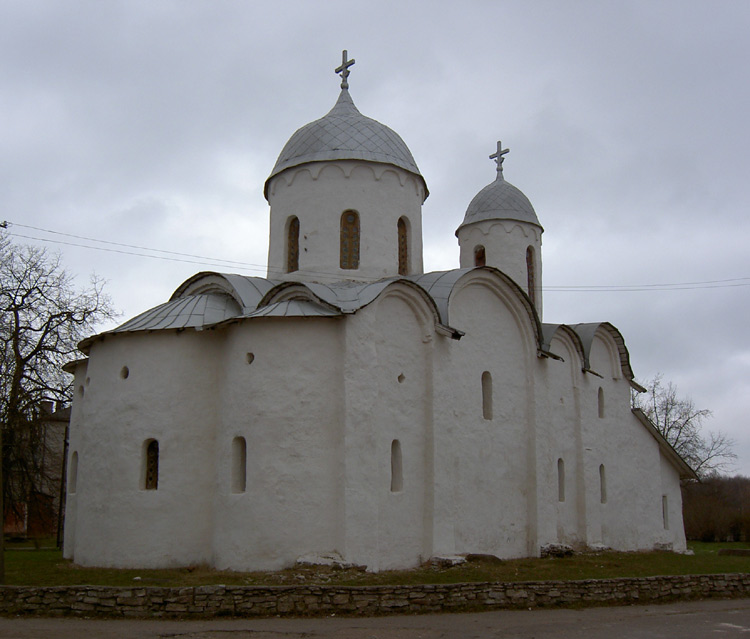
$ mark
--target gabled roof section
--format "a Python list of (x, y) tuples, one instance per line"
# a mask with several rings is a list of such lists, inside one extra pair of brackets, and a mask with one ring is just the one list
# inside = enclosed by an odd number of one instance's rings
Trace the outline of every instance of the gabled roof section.
[(515, 292), (525, 309), (533, 328), (536, 337), (538, 349), (542, 348), (543, 341), (541, 324), (533, 304), (528, 296), (515, 281), (499, 269), (489, 266), (458, 269), (447, 271), (427, 273), (410, 277), (430, 294), (440, 312), (443, 324), (447, 326), (450, 325), (449, 308), (450, 298), (455, 288), (462, 279), (478, 271), (485, 271), (491, 273), (497, 277)]
[(644, 412), (639, 408), (633, 408), (632, 412), (649, 432), (656, 440), (662, 453), (678, 471), (680, 475), (680, 479), (691, 479), (695, 480), (699, 479), (695, 472), (679, 454), (660, 432)]
[(642, 387), (634, 381), (634, 376), (629, 359), (629, 353), (625, 344), (624, 338), (617, 328), (608, 322), (603, 322), (599, 323), (582, 323), (572, 326), (573, 330), (579, 335), (583, 349), (584, 363), (583, 370), (587, 372), (597, 373), (590, 368), (590, 355), (593, 341), (597, 331), (601, 329), (609, 334), (617, 345), (622, 373), (632, 386), (638, 390), (643, 391)]
[[(550, 345), (553, 338), (559, 332), (563, 333), (569, 337), (574, 344), (580, 358), (582, 369), (587, 358), (585, 358), (583, 345), (579, 335), (574, 329), (567, 325), (563, 324), (558, 324), (542, 323), (543, 350), (548, 353), (552, 354)], [(560, 357), (556, 355), (554, 357)]]
[(116, 328), (112, 332), (130, 332), (146, 330), (156, 330), (177, 329), (201, 327), (217, 323), (239, 314), (241, 309), (234, 299), (223, 293), (204, 293), (206, 294), (190, 295), (175, 299), (153, 308), (139, 315)]
[(312, 301), (297, 299), (276, 302), (261, 307), (249, 314), (242, 316), (242, 319), (248, 318), (269, 317), (280, 318), (285, 317), (289, 318), (310, 317), (334, 317), (343, 315), (340, 312)]
[(390, 286), (399, 283), (412, 288), (426, 303), (435, 317), (436, 322), (440, 323), (441, 317), (433, 299), (423, 288), (407, 278), (390, 278), (369, 283), (347, 282), (341, 282), (326, 284), (307, 282), (284, 282), (279, 284), (267, 293), (261, 301), (259, 306), (264, 306), (278, 301), (300, 299), (306, 299), (319, 302), (343, 314), (352, 314), (371, 303)]
[(279, 283), (265, 278), (213, 272), (200, 272), (188, 279), (179, 286), (171, 296), (170, 301), (189, 295), (215, 292), (227, 294), (235, 300), (241, 307), (241, 313), (245, 314), (254, 311), (265, 294)]

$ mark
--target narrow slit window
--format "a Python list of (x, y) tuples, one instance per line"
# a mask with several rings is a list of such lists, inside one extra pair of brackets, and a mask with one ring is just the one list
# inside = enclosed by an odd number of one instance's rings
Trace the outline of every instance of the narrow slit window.
[(485, 247), (481, 245), (477, 245), (474, 250), (474, 263), (475, 267), (481, 267), (486, 265), (486, 254)]
[(604, 392), (602, 388), (603, 387), (599, 387), (598, 390), (597, 405), (598, 403), (598, 417), (603, 419), (605, 415)]
[(295, 215), (289, 220), (287, 235), (287, 272), (291, 273), (299, 270), (299, 244), (300, 224), (299, 220)]
[(340, 269), (358, 269), (360, 258), (360, 224), (358, 212), (351, 210), (346, 210), (341, 217), (340, 244)]
[(668, 495), (662, 495), (662, 506), (663, 526), (665, 530), (669, 530), (669, 524), (668, 501)]
[(158, 441), (154, 439), (149, 439), (144, 444), (144, 453), (142, 479), (142, 489), (147, 490), (156, 490), (158, 487), (159, 465), (159, 445)]
[(532, 246), (528, 246), (526, 252), (527, 278), (527, 285), (529, 298), (531, 299), (532, 305), (536, 303), (535, 297), (536, 283), (536, 279), (534, 254), (534, 250)]
[(405, 219), (403, 217), (398, 220), (398, 273), (401, 275), (407, 275), (409, 271), (408, 232), (408, 228)]
[(607, 503), (607, 496), (606, 473), (605, 467), (602, 463), (599, 468), (600, 486), (600, 503), (604, 504)]
[(559, 458), (557, 463), (558, 477), (558, 502), (565, 502), (565, 473), (564, 462), (562, 458)]
[(391, 492), (399, 492), (403, 490), (403, 478), (402, 455), (400, 440), (394, 439), (391, 446), (391, 483), (390, 488)]
[(78, 452), (74, 451), (71, 457), (70, 466), (68, 488), (68, 492), (72, 494), (76, 493), (77, 489), (78, 456)]
[(246, 490), (246, 441), (244, 437), (238, 436), (233, 439), (232, 444), (231, 482), (231, 489), (233, 493), (244, 493)]
[(493, 417), (493, 390), (491, 373), (487, 371), (482, 373), (481, 381), (482, 391), (482, 404), (483, 418), (490, 421)]

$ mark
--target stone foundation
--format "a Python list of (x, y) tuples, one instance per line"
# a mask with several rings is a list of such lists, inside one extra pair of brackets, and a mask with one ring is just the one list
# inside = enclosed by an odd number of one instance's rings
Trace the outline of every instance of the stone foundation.
[(640, 578), (539, 582), (485, 583), (403, 586), (227, 586), (219, 585), (184, 588), (71, 586), (47, 587), (0, 586), (0, 615), (69, 615), (89, 617), (178, 617), (183, 618), (225, 616), (253, 617), (258, 616), (373, 615), (523, 608), (552, 606), (629, 604), (715, 597), (724, 598), (750, 597), (750, 573), (689, 576), (661, 576)]

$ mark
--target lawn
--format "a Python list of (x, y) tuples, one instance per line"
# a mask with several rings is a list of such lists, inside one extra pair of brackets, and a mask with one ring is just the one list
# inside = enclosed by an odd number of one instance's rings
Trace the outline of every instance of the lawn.
[(527, 559), (469, 562), (460, 566), (440, 569), (428, 566), (406, 571), (390, 571), (374, 574), (355, 569), (313, 568), (292, 568), (274, 573), (218, 571), (203, 567), (150, 570), (89, 568), (79, 567), (62, 558), (61, 551), (43, 547), (37, 550), (31, 545), (8, 544), (5, 553), (6, 583), (12, 585), (54, 586), (60, 585), (153, 586), (180, 587), (215, 584), (238, 585), (283, 585), (306, 584), (353, 585), (445, 583), (492, 581), (570, 580), (669, 575), (750, 572), (750, 557), (718, 556), (718, 548), (750, 548), (748, 543), (712, 543), (690, 542), (689, 547), (695, 552), (693, 556), (665, 552), (627, 553), (606, 552), (576, 555), (569, 558)]

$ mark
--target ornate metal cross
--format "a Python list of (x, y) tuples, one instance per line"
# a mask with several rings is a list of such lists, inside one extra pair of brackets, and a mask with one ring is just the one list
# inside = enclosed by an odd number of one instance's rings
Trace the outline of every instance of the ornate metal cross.
[(355, 63), (355, 59), (348, 60), (348, 54), (347, 50), (343, 50), (342, 55), (342, 65), (335, 69), (335, 73), (341, 74), (342, 78), (341, 89), (348, 89), (349, 85), (347, 80), (350, 73), (349, 68), (351, 66)]
[(496, 152), (489, 156), (490, 159), (494, 159), (497, 164), (497, 170), (499, 174), (503, 171), (502, 166), (504, 159), (505, 154), (509, 153), (510, 149), (502, 149), (502, 145), (501, 141), (497, 141), (497, 148)]

